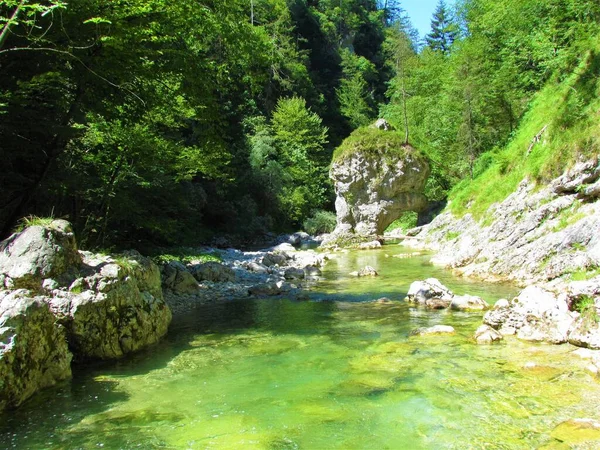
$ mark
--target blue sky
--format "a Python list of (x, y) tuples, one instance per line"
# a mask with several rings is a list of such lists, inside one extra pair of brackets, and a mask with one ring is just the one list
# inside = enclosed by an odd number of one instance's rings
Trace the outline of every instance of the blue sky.
[[(439, 0), (404, 0), (400, 3), (409, 16), (413, 25), (419, 32), (421, 39), (430, 32), (430, 26), (432, 15)], [(453, 3), (452, 2), (447, 0), (445, 4), (449, 5)]]

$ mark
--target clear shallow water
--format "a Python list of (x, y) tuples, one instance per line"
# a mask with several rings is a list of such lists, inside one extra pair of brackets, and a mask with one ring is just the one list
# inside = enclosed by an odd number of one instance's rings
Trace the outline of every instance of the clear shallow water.
[[(284, 300), (243, 301), (204, 306), (176, 321), (166, 341), (148, 351), (116, 364), (75, 371), (74, 380), (40, 394), (21, 408), (2, 417), (0, 428), (0, 448), (81, 448), (266, 449), (482, 449), (565, 448), (549, 434), (558, 423), (572, 417), (600, 417), (599, 387), (583, 369), (584, 363), (569, 356), (570, 346), (529, 345), (515, 341), (491, 347), (475, 346), (470, 337), (481, 321), (481, 314), (433, 312), (412, 308), (402, 302), (379, 304), (365, 301), (385, 296), (400, 300), (413, 280), (436, 276), (458, 293), (480, 294), (490, 302), (515, 292), (511, 286), (485, 286), (459, 279), (426, 264), (427, 257), (400, 259), (384, 256), (403, 252), (398, 246), (378, 251), (340, 255), (327, 266), (326, 281), (313, 290), (312, 296), (323, 301), (295, 302)], [(441, 323), (456, 327), (455, 336), (407, 337), (413, 328)], [(380, 270), (378, 279), (356, 279), (346, 275), (368, 264)]]

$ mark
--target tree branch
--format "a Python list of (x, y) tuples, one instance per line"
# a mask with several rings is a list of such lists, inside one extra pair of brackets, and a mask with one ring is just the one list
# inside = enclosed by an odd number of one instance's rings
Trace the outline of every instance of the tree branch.
[(43, 51), (56, 53), (64, 55), (70, 57), (74, 59), (78, 62), (87, 70), (95, 76), (115, 88), (122, 90), (126, 92), (130, 95), (134, 97), (141, 102), (143, 106), (146, 106), (144, 100), (132, 91), (120, 85), (114, 83), (99, 74), (86, 65), (80, 58), (73, 54), (67, 51), (61, 50), (56, 49), (48, 47), (39, 47), (35, 48), (31, 47), (19, 47), (2, 50), (0, 50), (0, 55), (5, 53), (21, 51)]

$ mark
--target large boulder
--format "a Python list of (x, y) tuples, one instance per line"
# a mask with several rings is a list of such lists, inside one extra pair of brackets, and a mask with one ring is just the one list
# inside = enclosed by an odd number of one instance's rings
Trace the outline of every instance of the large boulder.
[(69, 292), (56, 291), (50, 301), (52, 309), (66, 329), (70, 347), (78, 359), (116, 359), (155, 343), (166, 333), (171, 320), (171, 312), (163, 299), (159, 270), (153, 262), (134, 251), (118, 259), (106, 256), (84, 254), (84, 263), (90, 272), (88, 276), (77, 279), (71, 286)]
[(11, 236), (1, 244), (0, 261), (0, 273), (5, 289), (17, 289), (22, 288), (36, 290), (40, 290), (44, 279), (63, 280), (75, 277), (75, 273), (81, 263), (81, 258), (78, 252), (75, 237), (71, 226), (66, 220), (54, 220), (47, 225), (37, 225), (31, 226)]
[(222, 282), (231, 282), (235, 281), (235, 272), (229, 267), (217, 262), (213, 261), (196, 265), (191, 267), (191, 272), (195, 279), (199, 281)]
[(379, 235), (405, 211), (420, 211), (426, 207), (427, 201), (423, 193), (430, 171), (429, 163), (420, 153), (410, 146), (405, 144), (399, 135), (391, 131), (384, 131), (374, 128), (356, 130), (342, 145), (336, 153), (330, 172), (330, 176), (334, 184), (336, 196), (337, 225), (333, 235), (355, 234), (363, 236)]
[(541, 341), (558, 344), (567, 342), (570, 328), (575, 318), (576, 314), (569, 311), (566, 296), (558, 296), (538, 286), (533, 285), (526, 288), (514, 299), (510, 302), (508, 307), (503, 307), (489, 311), (484, 317), (484, 323), (497, 330), (504, 335), (511, 335), (516, 334), (519, 339), (530, 341)]
[(72, 356), (68, 348), (64, 328), (55, 325), (55, 319), (47, 303), (40, 297), (33, 298), (29, 291), (23, 290), (0, 292), (0, 410), (18, 406), (38, 390), (52, 385), (71, 376), (70, 364)]

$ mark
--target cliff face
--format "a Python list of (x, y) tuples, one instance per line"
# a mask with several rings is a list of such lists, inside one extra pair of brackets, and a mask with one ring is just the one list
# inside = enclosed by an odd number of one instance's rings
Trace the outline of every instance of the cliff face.
[(352, 147), (351, 151), (334, 161), (330, 172), (330, 176), (334, 184), (336, 195), (337, 226), (334, 234), (356, 234), (362, 236), (381, 235), (389, 225), (405, 211), (419, 211), (427, 207), (427, 201), (423, 193), (430, 171), (428, 161), (409, 145), (404, 145), (395, 132), (369, 129), (362, 138), (351, 137)]

